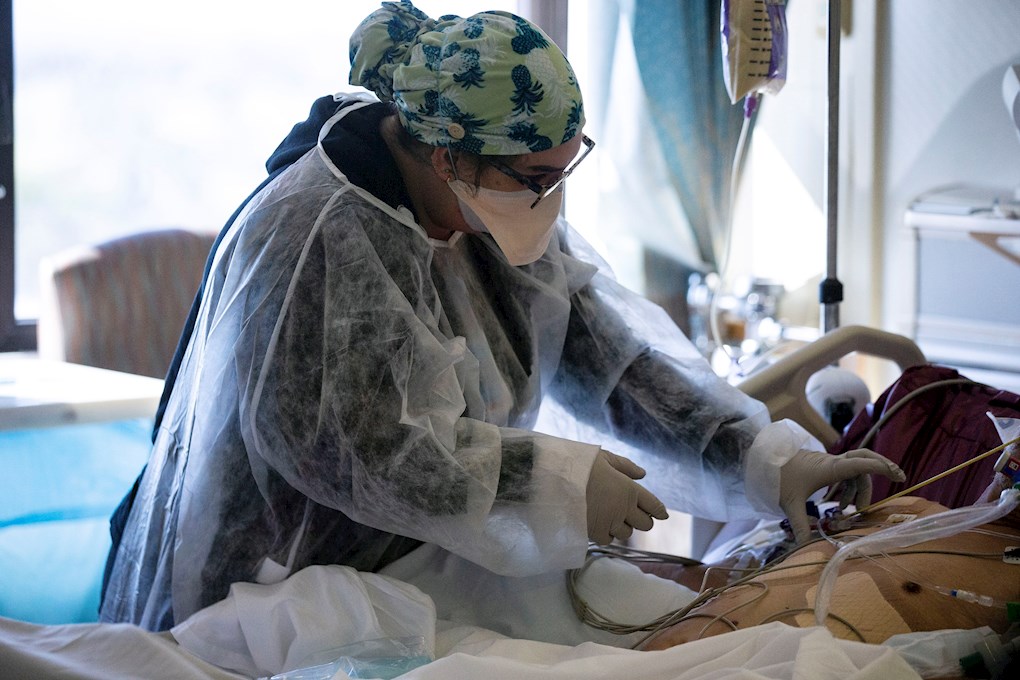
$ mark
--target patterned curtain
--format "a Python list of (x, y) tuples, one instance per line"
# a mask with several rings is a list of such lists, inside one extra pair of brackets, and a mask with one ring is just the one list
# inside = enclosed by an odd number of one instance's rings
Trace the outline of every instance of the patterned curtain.
[(621, 3), (630, 22), (638, 71), (646, 94), (649, 112), (673, 188), (686, 215), (701, 261), (717, 271), (723, 253), (729, 221), (730, 175), (743, 117), (743, 106), (731, 104), (724, 85), (720, 30), (720, 0), (636, 0)]

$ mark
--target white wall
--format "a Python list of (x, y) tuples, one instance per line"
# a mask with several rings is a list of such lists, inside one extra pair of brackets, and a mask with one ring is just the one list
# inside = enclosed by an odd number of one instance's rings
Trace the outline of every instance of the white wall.
[[(875, 284), (881, 287), (882, 327), (899, 332), (908, 332), (913, 305), (912, 274), (915, 263), (912, 243), (903, 224), (904, 212), (913, 198), (932, 187), (961, 181), (1010, 189), (1020, 185), (1020, 141), (1011, 123), (1001, 95), (1001, 81), (1008, 64), (1020, 63), (1020, 3), (1015, 0), (879, 0), (877, 11), (877, 87), (874, 213), (880, 220), (880, 241), (884, 252)], [(968, 272), (946, 272), (959, 280), (961, 286), (967, 286)]]

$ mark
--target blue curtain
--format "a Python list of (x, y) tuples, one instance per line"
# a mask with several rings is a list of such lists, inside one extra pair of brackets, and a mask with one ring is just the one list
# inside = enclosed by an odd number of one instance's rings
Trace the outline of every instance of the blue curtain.
[(731, 104), (724, 85), (720, 29), (720, 0), (634, 0), (629, 7), (636, 59), (655, 129), (672, 182), (691, 227), (701, 260), (718, 271), (729, 224), (730, 174), (743, 117), (743, 106)]

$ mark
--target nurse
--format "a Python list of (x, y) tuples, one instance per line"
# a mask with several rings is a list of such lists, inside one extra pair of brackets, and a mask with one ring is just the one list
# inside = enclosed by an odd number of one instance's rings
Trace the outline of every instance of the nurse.
[(900, 475), (894, 464), (866, 450), (830, 457), (802, 430), (786, 422), (772, 424), (764, 407), (717, 378), (663, 311), (614, 282), (587, 244), (559, 216), (564, 181), (591, 150), (578, 83), (565, 56), (538, 27), (504, 11), (431, 20), (409, 2), (386, 3), (362, 22), (350, 40), (351, 82), (375, 93), (321, 98), (270, 158), (269, 177), (228, 223), (217, 245), (165, 399), (149, 463), (125, 506), (123, 533), (112, 552), (100, 619), (164, 630), (225, 596), (234, 581), (273, 583), (311, 564), (340, 564), (376, 572), (428, 541), (498, 574), (521, 576), (581, 566), (590, 540), (603, 544), (651, 527), (670, 507), (721, 520), (786, 513), (802, 539), (807, 536), (806, 497), (824, 486), (847, 480), (866, 498), (868, 474)]

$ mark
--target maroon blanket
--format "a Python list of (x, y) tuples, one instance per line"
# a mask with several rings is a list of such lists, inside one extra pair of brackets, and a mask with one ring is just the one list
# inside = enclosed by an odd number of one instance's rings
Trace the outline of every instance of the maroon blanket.
[[(872, 405), (858, 414), (832, 448), (831, 453), (840, 453), (865, 446), (895, 461), (906, 472), (906, 482), (896, 483), (878, 475), (873, 478), (873, 501), (880, 500), (1000, 445), (1001, 440), (987, 412), (1000, 417), (1020, 418), (1020, 396), (979, 383), (938, 385), (910, 399), (889, 418), (867, 445), (862, 441), (880, 418), (916, 389), (942, 381), (966, 378), (955, 370), (937, 365), (925, 365), (908, 369)], [(994, 455), (911, 493), (952, 508), (973, 504), (988, 485), (998, 455)]]

